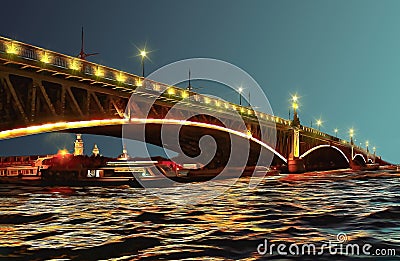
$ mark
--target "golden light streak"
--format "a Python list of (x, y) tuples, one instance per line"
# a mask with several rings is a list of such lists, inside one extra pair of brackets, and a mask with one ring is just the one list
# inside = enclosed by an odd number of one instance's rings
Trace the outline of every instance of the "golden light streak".
[(57, 131), (68, 129), (99, 126), (100, 124), (109, 125), (122, 124), (126, 121), (123, 119), (107, 119), (105, 120), (79, 121), (75, 122), (64, 122), (50, 123), (37, 126), (30, 126), (30, 127), (14, 129), (0, 132), (0, 139), (6, 139), (24, 136), (42, 133), (46, 132)]
[(240, 137), (251, 140), (274, 153), (285, 162), (288, 162), (284, 157), (269, 145), (253, 137), (249, 137), (248, 134), (243, 132), (212, 124), (189, 121), (185, 120), (165, 119), (150, 119), (133, 118), (129, 119), (115, 119), (93, 120), (86, 121), (66, 122), (49, 123), (37, 126), (30, 126), (30, 127), (14, 129), (0, 132), (0, 139), (6, 139), (19, 137), (42, 133), (49, 132), (88, 127), (92, 127), (110, 125), (135, 124), (167, 124), (187, 126), (192, 126), (212, 129), (233, 134)]

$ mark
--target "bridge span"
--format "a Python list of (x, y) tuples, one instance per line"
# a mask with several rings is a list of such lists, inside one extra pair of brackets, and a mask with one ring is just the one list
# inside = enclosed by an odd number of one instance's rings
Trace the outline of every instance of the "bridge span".
[[(351, 141), (346, 141), (301, 124), (296, 113), (292, 121), (260, 112), (248, 107), (241, 106), (184, 89), (149, 80), (142, 77), (73, 57), (2, 37), (0, 38), (0, 139), (5, 139), (52, 131), (64, 131), (96, 134), (121, 137), (123, 126), (137, 126), (131, 128), (131, 139), (141, 138), (135, 133), (137, 129), (145, 129), (145, 142), (168, 148), (168, 144), (163, 144), (160, 135), (162, 125), (180, 126), (179, 135), (179, 142), (185, 154), (194, 157), (200, 153), (199, 142), (202, 136), (211, 135), (217, 143), (217, 152), (208, 167), (215, 168), (225, 164), (230, 157), (235, 157), (235, 151), (231, 152), (228, 134), (232, 134), (242, 141), (248, 142), (250, 147), (247, 165), (256, 165), (261, 150), (273, 154), (272, 166), (288, 166), (290, 172), (300, 172), (306, 170), (315, 170), (344, 168), (355, 165), (364, 165), (369, 162), (385, 163), (381, 158), (357, 146)], [(218, 112), (222, 119), (215, 118), (212, 112)], [(135, 103), (130, 102), (130, 97), (136, 97)], [(145, 102), (149, 100), (155, 100), (150, 105)], [(237, 114), (244, 123), (237, 120)], [(179, 104), (179, 110), (173, 109)], [(171, 129), (171, 135), (176, 129)]]

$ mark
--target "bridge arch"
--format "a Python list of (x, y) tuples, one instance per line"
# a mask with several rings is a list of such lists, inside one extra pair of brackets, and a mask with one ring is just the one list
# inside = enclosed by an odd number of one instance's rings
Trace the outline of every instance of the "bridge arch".
[(352, 160), (358, 162), (362, 164), (366, 164), (367, 162), (367, 161), (364, 156), (365, 155), (363, 155), (359, 153), (355, 154)]
[(324, 170), (328, 170), (346, 168), (350, 167), (350, 160), (342, 150), (335, 146), (325, 144), (323, 145), (319, 145), (310, 149), (301, 155), (300, 158), (303, 159), (304, 164), (307, 171)]
[(319, 149), (322, 148), (332, 148), (336, 150), (341, 153), (341, 154), (349, 164), (350, 162), (348, 158), (343, 151), (338, 148), (335, 146), (324, 144), (323, 145), (319, 145), (310, 149), (301, 155), (300, 158), (303, 158), (314, 151)]
[(212, 129), (232, 134), (252, 141), (258, 144), (271, 152), (282, 160), (287, 164), (287, 159), (277, 151), (269, 145), (258, 139), (245, 133), (225, 127), (217, 125), (206, 123), (183, 120), (165, 119), (143, 118), (144, 119), (139, 118), (121, 119), (116, 119), (92, 120), (84, 121), (49, 123), (37, 126), (32, 126), (4, 131), (0, 131), (0, 140), (19, 137), (48, 132), (67, 131), (65, 130), (79, 129), (81, 130), (85, 128), (117, 125), (132, 124), (169, 124), (185, 126), (192, 126)]

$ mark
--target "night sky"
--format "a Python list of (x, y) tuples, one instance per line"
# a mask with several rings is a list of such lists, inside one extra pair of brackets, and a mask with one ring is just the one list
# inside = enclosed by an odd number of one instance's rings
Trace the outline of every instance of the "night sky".
[[(397, 150), (400, 146), (400, 140), (397, 135), (400, 124), (397, 113), (400, 96), (400, 1), (297, 1), (95, 1), (13, 1), (2, 2), (2, 17), (0, 25), (0, 35), (70, 55), (76, 56), (80, 50), (81, 26), (85, 28), (86, 52), (100, 52), (99, 56), (93, 56), (88, 60), (136, 74), (141, 74), (140, 60), (137, 56), (137, 49), (146, 45), (151, 52), (150, 61), (146, 61), (147, 74), (164, 65), (186, 58), (206, 57), (224, 60), (244, 69), (262, 86), (276, 115), (287, 118), (290, 94), (298, 93), (301, 98), (300, 117), (302, 124), (307, 125), (321, 118), (324, 123), (320, 130), (333, 134), (333, 128), (339, 128), (339, 137), (348, 139), (348, 129), (354, 127), (357, 144), (369, 140), (371, 147), (376, 145), (378, 154), (393, 162), (400, 162)], [(4, 141), (0, 141), (0, 155), (53, 153), (63, 146), (72, 149), (74, 136), (69, 134), (47, 134)], [(103, 154), (116, 156), (121, 150), (121, 141), (117, 139), (84, 135), (88, 154), (95, 141), (99, 146)], [(220, 97), (238, 103), (238, 95), (221, 92)], [(199, 92), (218, 94), (218, 90), (210, 90), (205, 87)]]

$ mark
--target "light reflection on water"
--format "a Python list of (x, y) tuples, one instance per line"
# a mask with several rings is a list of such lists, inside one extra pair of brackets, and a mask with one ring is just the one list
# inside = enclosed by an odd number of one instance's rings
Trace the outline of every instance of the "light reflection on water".
[(26, 188), (0, 185), (0, 194), (2, 203), (0, 209), (0, 256), (26, 259), (37, 258), (41, 259), (58, 258), (81, 260), (111, 259), (117, 257), (128, 260), (164, 259), (219, 260), (233, 259), (256, 260), (262, 257), (255, 251), (257, 247), (265, 238), (272, 242), (313, 243), (319, 244), (325, 241), (333, 240), (339, 232), (345, 232), (352, 242), (364, 241), (379, 247), (395, 248), (400, 242), (400, 185), (398, 176), (381, 173), (348, 173), (344, 172), (321, 176), (302, 176), (291, 175), (278, 179), (267, 178), (255, 189), (248, 189), (249, 178), (242, 178), (225, 193), (214, 200), (194, 205), (177, 206), (167, 201), (158, 198), (144, 189), (124, 187), (99, 187), (73, 188), (72, 193), (60, 194), (52, 193), (46, 188)]

